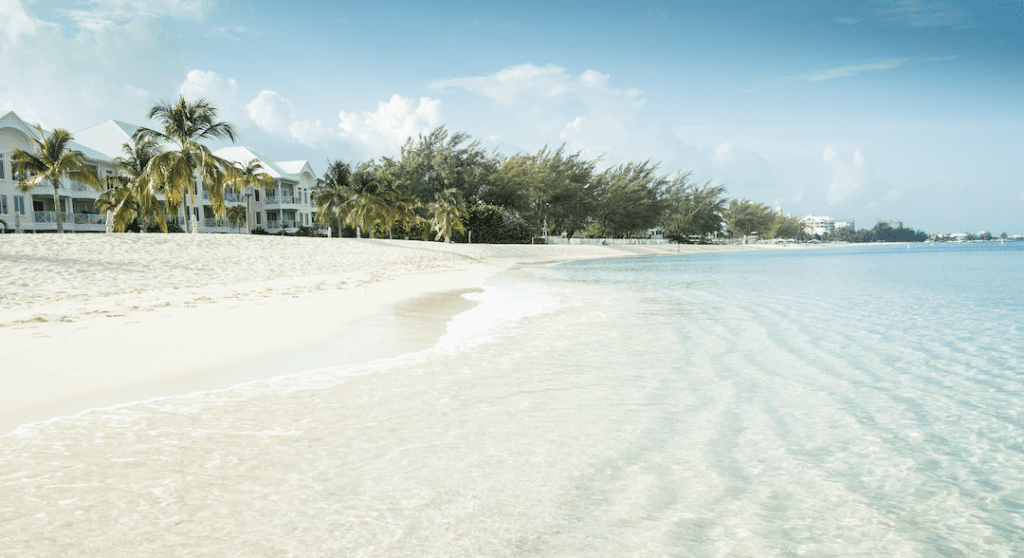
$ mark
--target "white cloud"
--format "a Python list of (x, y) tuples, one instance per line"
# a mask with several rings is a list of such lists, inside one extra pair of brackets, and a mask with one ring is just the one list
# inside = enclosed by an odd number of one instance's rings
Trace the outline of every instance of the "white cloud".
[[(822, 159), (827, 168), (831, 171), (832, 181), (827, 190), (826, 201), (829, 206), (852, 201), (877, 190), (882, 186), (868, 163), (866, 155), (861, 151), (855, 151), (851, 157), (845, 158), (836, 150), (830, 147), (823, 151)], [(881, 197), (883, 201), (897, 201), (902, 195), (901, 191), (893, 189), (888, 191)]]
[(290, 132), (295, 114), (294, 108), (291, 102), (283, 98), (276, 92), (264, 89), (257, 97), (247, 105), (248, 113), (252, 121), (256, 123), (260, 128), (273, 133)]
[(903, 65), (906, 61), (894, 58), (878, 63), (874, 63), (845, 66), (828, 69), (812, 74), (786, 78), (790, 80), (799, 80), (813, 82), (845, 77), (850, 77), (864, 72), (882, 70), (895, 68)]
[(140, 19), (154, 19), (167, 16), (182, 19), (199, 19), (205, 14), (207, 1), (202, 0), (89, 0), (89, 9), (64, 10), (62, 13), (76, 22), (81, 29), (96, 30), (108, 29), (123, 22)]
[(926, 3), (914, 0), (901, 0), (891, 1), (886, 2), (887, 6), (880, 11), (883, 16), (917, 27), (951, 26), (972, 27), (979, 24), (970, 19), (966, 11), (945, 1), (931, 2)]
[(0, 0), (0, 75), (17, 77), (0, 82), (0, 103), (19, 112), (24, 117), (41, 120), (45, 124), (75, 129), (113, 117), (139, 120), (156, 98), (154, 92), (171, 90), (185, 72), (183, 64), (184, 46), (180, 39), (166, 36), (153, 21), (139, 18), (98, 29), (82, 26), (70, 33), (62, 25), (37, 17), (22, 0)]
[(428, 85), (429, 89), (443, 93), (456, 89), (471, 92), (513, 109), (519, 120), (532, 128), (545, 132), (560, 131), (560, 136), (575, 149), (598, 151), (621, 135), (627, 125), (635, 119), (637, 112), (645, 103), (640, 90), (635, 88), (613, 88), (609, 86), (610, 75), (588, 69), (577, 76), (572, 75), (564, 68), (550, 64), (540, 67), (530, 63), (505, 68), (489, 76), (474, 76), (437, 80)]
[(441, 124), (441, 101), (422, 96), (418, 102), (395, 93), (388, 102), (380, 102), (376, 112), (365, 111), (359, 113), (339, 112), (339, 136), (343, 139), (354, 141), (375, 156), (385, 153), (390, 154), (397, 153), (407, 138), (427, 132)]
[(236, 98), (240, 87), (234, 78), (224, 79), (214, 72), (198, 70), (189, 71), (185, 80), (178, 88), (180, 94), (186, 98), (192, 100), (204, 98), (211, 102), (218, 110), (219, 118), (233, 123), (237, 125), (246, 125), (250, 120), (250, 111), (241, 105)]

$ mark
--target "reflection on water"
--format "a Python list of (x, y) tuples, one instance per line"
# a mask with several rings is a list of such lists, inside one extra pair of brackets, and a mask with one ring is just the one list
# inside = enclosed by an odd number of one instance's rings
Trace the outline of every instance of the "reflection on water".
[[(1024, 529), (1024, 441), (1021, 295), (1008, 292), (998, 308), (962, 289), (972, 276), (941, 285), (852, 272), (898, 254), (849, 251), (708, 256), (587, 262), (516, 272), (492, 281), (483, 293), (467, 294), (481, 303), (458, 316), (437, 346), (400, 357), (90, 414), (36, 426), (0, 440), (0, 556), (109, 555), (180, 556), (582, 556), (1016, 556)], [(920, 257), (909, 276), (954, 263)], [(1007, 262), (971, 261), (984, 270)], [(830, 277), (831, 285), (820, 285), (807, 277)]]

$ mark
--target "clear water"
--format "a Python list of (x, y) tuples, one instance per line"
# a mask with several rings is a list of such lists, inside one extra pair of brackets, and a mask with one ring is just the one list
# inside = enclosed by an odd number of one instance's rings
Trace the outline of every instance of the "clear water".
[(829, 248), (592, 261), (520, 269), (492, 280), (476, 297), (480, 305), (454, 318), (445, 337), (432, 349), (355, 367), (328, 369), (224, 390), (100, 411), (28, 427), (0, 440), (0, 556), (797, 556), (1024, 557), (1024, 245), (987, 244)]

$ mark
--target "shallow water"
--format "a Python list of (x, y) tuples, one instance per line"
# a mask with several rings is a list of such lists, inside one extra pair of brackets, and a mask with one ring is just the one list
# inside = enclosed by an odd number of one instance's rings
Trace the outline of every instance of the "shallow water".
[(830, 248), (591, 261), (521, 269), (488, 281), (474, 308), (456, 317), (437, 346), (365, 365), (334, 368), (216, 391), (117, 408), (26, 427), (0, 440), (0, 556), (479, 556), (1024, 556), (1024, 297), (1017, 283), (1024, 272), (1022, 246), (991, 244)]

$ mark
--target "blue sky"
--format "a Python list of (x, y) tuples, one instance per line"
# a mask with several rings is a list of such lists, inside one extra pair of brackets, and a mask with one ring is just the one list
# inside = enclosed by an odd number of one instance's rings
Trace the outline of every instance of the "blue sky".
[(78, 3), (20, 0), (0, 2), (0, 110), (13, 109), (28, 120), (75, 131), (110, 118), (141, 124), (152, 102), (181, 95), (210, 97), (241, 130), (240, 142), (276, 160), (307, 159), (320, 171), (328, 158), (355, 161), (396, 154), (403, 140), (443, 123), (507, 154), (563, 144), (610, 164), (651, 158), (668, 174), (691, 170), (699, 180), (726, 184), (729, 195), (768, 203), (792, 214), (855, 218), (859, 228), (892, 217), (929, 232), (1024, 232), (1024, 4), (870, 0), (823, 2), (755, 1), (520, 3), (513, 6), (472, 2), (271, 3), (218, 0), (91, 0)]

